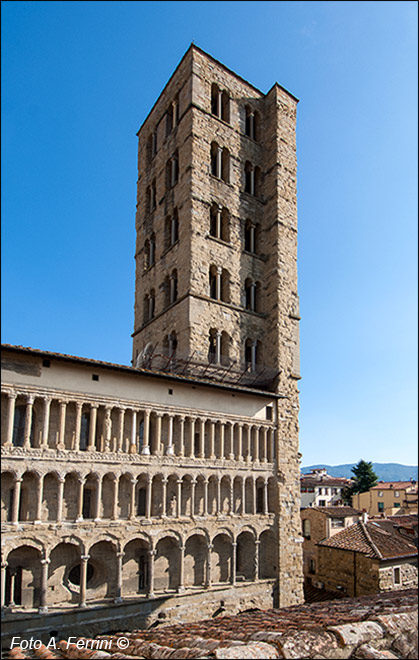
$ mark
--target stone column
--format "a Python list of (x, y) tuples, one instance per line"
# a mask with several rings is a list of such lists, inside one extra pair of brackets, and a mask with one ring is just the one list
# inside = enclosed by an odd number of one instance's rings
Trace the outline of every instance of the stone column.
[(217, 205), (216, 216), (216, 236), (217, 238), (221, 238), (222, 234), (222, 207), (221, 205)]
[(242, 478), (242, 499), (241, 514), (245, 514), (246, 512), (246, 480), (244, 476)]
[(211, 573), (211, 553), (213, 549), (213, 544), (209, 543), (207, 545), (207, 556), (206, 577), (206, 586), (207, 588), (211, 588), (212, 584)]
[(175, 215), (172, 215), (171, 220), (171, 245), (174, 245), (176, 241), (176, 231), (177, 219)]
[(168, 415), (168, 442), (166, 450), (166, 455), (174, 455), (173, 440), (173, 415)]
[(170, 303), (171, 303), (175, 302), (176, 286), (176, 278), (174, 274), (173, 273), (170, 275), (170, 279), (169, 283), (170, 287), (169, 296)]
[(22, 477), (15, 478), (12, 503), (12, 511), (11, 520), (12, 524), (18, 524), (20, 500)]
[(256, 283), (252, 282), (250, 285), (250, 310), (252, 311), (256, 311)]
[(5, 562), (1, 562), (1, 606), (2, 610), (5, 606), (6, 598), (6, 569), (8, 564), (7, 561), (3, 561)]
[(177, 592), (180, 593), (184, 592), (184, 560), (185, 546), (181, 545), (179, 549), (180, 550), (179, 555), (179, 581), (178, 585)]
[(119, 480), (118, 478), (115, 474), (112, 479), (113, 483), (113, 500), (112, 505), (113, 503), (112, 512), (112, 520), (117, 520), (118, 518), (118, 490)]
[(80, 583), (79, 606), (81, 608), (86, 608), (86, 601), (87, 579), (87, 569), (88, 561), (90, 557), (89, 555), (81, 555), (80, 578)]
[(229, 451), (228, 456), (229, 460), (234, 460), (235, 457), (234, 452), (234, 423), (231, 422), (229, 425)]
[(257, 344), (257, 340), (253, 340), (251, 346), (251, 370), (254, 371), (256, 370), (256, 356)]
[(182, 483), (182, 479), (178, 479), (177, 482), (177, 512), (176, 514), (178, 518), (181, 516), (181, 502), (182, 504), (181, 495)]
[(254, 453), (253, 458), (254, 462), (259, 462), (259, 449), (260, 429), (262, 427), (254, 427)]
[(81, 477), (83, 478), (78, 478), (79, 489), (78, 490), (78, 507), (76, 521), (74, 522), (79, 522), (83, 520), (83, 496), (84, 486), (86, 479), (85, 477)]
[(218, 146), (217, 151), (217, 176), (218, 178), (222, 178), (222, 161), (223, 151), (222, 147)]
[(136, 410), (132, 410), (132, 414), (131, 435), (129, 451), (130, 454), (136, 454), (137, 452), (137, 412)]
[(26, 405), (25, 423), (24, 430), (24, 438), (23, 447), (26, 449), (30, 448), (31, 444), (30, 443), (30, 439), (32, 420), (32, 416), (34, 399), (34, 395), (28, 395)]
[(240, 423), (238, 425), (238, 454), (237, 459), (239, 460), (243, 460), (243, 445), (242, 441), (243, 425), (244, 424)]
[(265, 515), (268, 514), (268, 483), (267, 479), (264, 480), (263, 493), (263, 512)]
[(250, 427), (247, 423), (245, 426), (245, 433), (244, 448), (243, 452), (245, 461), (250, 463)]
[(216, 296), (215, 296), (217, 300), (221, 300), (221, 288), (222, 272), (222, 268), (218, 266), (216, 268)]
[(101, 517), (101, 510), (102, 488), (102, 476), (101, 476), (97, 478), (96, 495), (95, 510), (95, 514), (94, 521), (96, 522), (100, 521)]
[(196, 418), (194, 417), (190, 417), (190, 440), (189, 457), (195, 457), (195, 424)]
[(271, 455), (270, 458), (271, 462), (274, 462), (275, 458), (275, 434), (274, 429), (271, 428), (269, 431), (269, 442)]
[(222, 91), (218, 91), (217, 98), (217, 114), (218, 118), (222, 119)]
[(250, 252), (253, 253), (255, 252), (255, 225), (251, 224), (250, 226), (250, 230), (249, 234), (250, 234), (249, 238), (250, 248)]
[(114, 600), (114, 603), (118, 603), (122, 602), (122, 564), (124, 553), (120, 551), (116, 553), (117, 563), (117, 577), (116, 592)]
[(204, 491), (204, 495), (203, 510), (203, 514), (204, 516), (208, 516), (208, 478), (203, 479)]
[(233, 541), (232, 545), (231, 564), (231, 584), (234, 585), (236, 584), (236, 553), (237, 543)]
[(83, 403), (78, 401), (76, 404), (76, 413), (75, 430), (74, 439), (73, 450), (79, 451), (80, 449), (81, 422), (82, 418), (82, 409)]
[(42, 518), (42, 503), (43, 487), (43, 483), (44, 475), (38, 475), (38, 481), (36, 493), (36, 503), (35, 522), (41, 522)]
[(94, 451), (95, 449), (96, 424), (97, 420), (97, 414), (98, 404), (91, 403), (90, 415), (89, 436), (87, 450), (90, 451)]
[(224, 458), (225, 448), (225, 424), (222, 422), (220, 422), (220, 453), (219, 458), (223, 459)]
[(210, 425), (210, 459), (214, 459), (215, 457), (215, 422), (211, 420)]
[(64, 399), (59, 401), (60, 407), (59, 430), (58, 441), (56, 449), (63, 450), (65, 449), (65, 435), (66, 413), (66, 409), (67, 403)]
[(41, 444), (41, 448), (47, 448), (48, 446), (49, 425), (50, 413), (51, 397), (43, 397), (44, 405), (43, 426)]
[(256, 539), (255, 544), (255, 565), (254, 569), (255, 569), (254, 577), (254, 581), (258, 582), (259, 578), (259, 559), (260, 545), (260, 541)]
[(254, 477), (252, 480), (252, 512), (254, 516), (256, 513), (257, 508), (256, 504), (257, 490), (256, 481)]
[(166, 509), (167, 489), (167, 481), (168, 481), (167, 477), (166, 477), (162, 479), (162, 510), (161, 517), (166, 517)]
[(200, 458), (204, 458), (205, 456), (205, 419), (199, 418), (199, 440), (198, 453), (197, 457)]
[(15, 589), (16, 570), (12, 570), (10, 573), (10, 597), (9, 608), (11, 608), (15, 607), (14, 599)]
[(155, 451), (157, 455), (162, 455), (161, 439), (162, 417), (162, 413), (156, 413), (156, 440)]
[(43, 614), (48, 612), (47, 601), (47, 593), (48, 571), (48, 566), (50, 562), (50, 559), (45, 558), (41, 560), (41, 578), (40, 593), (38, 613)]
[(149, 519), (151, 518), (152, 495), (152, 479), (151, 475), (147, 475), (147, 485), (146, 506), (146, 518)]
[(262, 450), (262, 455), (263, 453), (261, 460), (263, 463), (266, 463), (268, 454), (267, 449), (267, 431), (268, 431), (267, 427), (262, 427), (262, 445), (263, 449)]
[(111, 411), (111, 407), (107, 406), (105, 408), (105, 413), (103, 425), (104, 447), (104, 451), (109, 453), (111, 446), (110, 448), (112, 430)]
[(132, 478), (131, 481), (130, 505), (129, 518), (129, 519), (133, 519), (136, 515), (135, 506), (137, 478)]
[(217, 485), (216, 508), (216, 515), (219, 515), (221, 512), (221, 480), (219, 476), (216, 477), (217, 481)]
[(195, 496), (196, 480), (194, 477), (191, 481), (191, 517), (193, 518), (195, 514)]
[(148, 551), (149, 559), (149, 577), (148, 594), (147, 594), (149, 598), (153, 598), (155, 594), (154, 593), (154, 558), (156, 554), (156, 550), (150, 550)]
[(232, 477), (231, 476), (230, 483), (230, 488), (229, 507), (229, 515), (233, 515), (234, 513), (234, 481)]
[(64, 489), (65, 481), (65, 477), (61, 476), (58, 479), (58, 483), (57, 506), (57, 523), (61, 523), (62, 521), (63, 503)]
[(123, 451), (124, 431), (125, 412), (125, 408), (121, 407), (119, 410), (119, 418), (118, 437), (118, 441), (117, 452), (119, 453)]
[(216, 333), (216, 364), (220, 364), (221, 360), (221, 338), (222, 334), (219, 330)]
[(150, 455), (150, 419), (151, 409), (145, 409), (144, 414), (144, 429), (143, 446), (141, 452), (142, 455)]
[(15, 393), (8, 393), (8, 398), (7, 421), (7, 425), (6, 440), (5, 447), (11, 447), (13, 443), (14, 418), (15, 412), (15, 405), (17, 394)]
[(179, 416), (180, 429), (179, 430), (180, 436), (179, 434), (180, 441), (179, 439), (180, 445), (179, 454), (181, 457), (184, 456), (184, 430), (185, 416)]
[(250, 174), (250, 194), (253, 195), (254, 195), (255, 191), (255, 185), (254, 187), (255, 177), (255, 171), (253, 166), (251, 166), (249, 174)]

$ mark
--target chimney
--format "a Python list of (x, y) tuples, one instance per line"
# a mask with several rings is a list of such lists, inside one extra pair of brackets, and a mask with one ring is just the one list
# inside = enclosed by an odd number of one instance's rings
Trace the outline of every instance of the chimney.
[(368, 522), (368, 514), (366, 510), (364, 509), (363, 508), (362, 515), (362, 521), (364, 524)]

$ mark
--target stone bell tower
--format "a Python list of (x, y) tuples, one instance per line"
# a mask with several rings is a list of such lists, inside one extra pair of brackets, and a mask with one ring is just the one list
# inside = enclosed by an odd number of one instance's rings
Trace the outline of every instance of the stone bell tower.
[(266, 95), (192, 43), (139, 130), (136, 241), (135, 327), (133, 334), (133, 365), (281, 393), (275, 413), (278, 423), (278, 474), (281, 526), (278, 534), (282, 563), (279, 591), (295, 589), (294, 570), (301, 558), (299, 508), (298, 399), (299, 361), (299, 310), (297, 284), (296, 117), (297, 99), (276, 82)]

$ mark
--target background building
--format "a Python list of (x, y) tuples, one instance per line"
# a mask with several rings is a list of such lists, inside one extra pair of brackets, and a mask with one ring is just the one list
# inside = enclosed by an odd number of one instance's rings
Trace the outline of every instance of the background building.
[(309, 474), (303, 474), (300, 479), (301, 497), (301, 508), (312, 506), (340, 506), (344, 504), (342, 493), (345, 487), (351, 484), (351, 480), (344, 478), (329, 476), (325, 468), (317, 468), (311, 470)]
[(357, 494), (352, 497), (353, 506), (366, 511), (371, 516), (376, 516), (380, 514), (391, 515), (406, 514), (413, 513), (418, 511), (418, 489), (416, 481), (412, 480), (411, 481), (381, 482), (366, 492)]

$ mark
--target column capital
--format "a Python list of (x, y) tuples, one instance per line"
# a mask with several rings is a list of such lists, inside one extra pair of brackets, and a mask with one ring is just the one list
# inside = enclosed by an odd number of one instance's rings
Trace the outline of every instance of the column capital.
[(18, 394), (15, 392), (7, 392), (7, 395), (10, 400), (14, 400), (17, 398)]
[(98, 409), (99, 405), (99, 404), (94, 402), (90, 402), (90, 405), (91, 409)]
[(116, 553), (116, 557), (119, 559), (121, 559), (125, 556), (125, 552), (121, 551)]
[(78, 477), (77, 480), (80, 485), (84, 485), (86, 481), (86, 476), (82, 476), (84, 477)]
[[(58, 482), (61, 483), (65, 484), (65, 476), (59, 476), (58, 478)], [(40, 477), (40, 479), (42, 479), (47, 475), (39, 475)]]
[(212, 551), (214, 546), (213, 547), (213, 543), (209, 542), (211, 543), (207, 543), (207, 549), (208, 551)]
[(15, 485), (17, 483), (21, 483), (23, 481), (23, 477), (21, 476), (17, 477), (16, 477), (14, 481)]
[(138, 477), (134, 478), (133, 478), (130, 480), (131, 484), (136, 485), (138, 481)]
[(7, 568), (8, 564), (7, 560), (3, 561), (1, 563), (1, 568), (3, 569)]
[(156, 554), (156, 550), (154, 549), (147, 551), (149, 556), (152, 557), (154, 557)]
[(237, 547), (237, 543), (235, 540), (233, 543), (232, 541), (232, 546), (233, 548)]
[(48, 558), (44, 558), (40, 560), (40, 563), (43, 565), (47, 565), (49, 564), (51, 560)]
[(84, 554), (86, 555), (81, 555), (81, 557), (80, 558), (83, 563), (87, 562), (90, 558), (90, 555), (88, 554)]
[(35, 398), (36, 397), (32, 394), (28, 394), (30, 395), (26, 395), (26, 401), (27, 405), (33, 405)]

